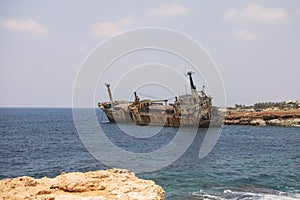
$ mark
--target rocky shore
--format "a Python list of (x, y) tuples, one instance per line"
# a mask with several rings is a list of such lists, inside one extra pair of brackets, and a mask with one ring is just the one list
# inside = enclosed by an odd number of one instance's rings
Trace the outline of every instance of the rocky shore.
[(239, 109), (241, 110), (227, 110), (225, 116), (225, 124), (228, 125), (249, 125), (270, 126), (300, 126), (300, 109), (275, 110), (265, 110), (261, 111), (247, 110)]
[(128, 200), (160, 200), (164, 199), (164, 190), (153, 181), (140, 179), (133, 173), (127, 170), (117, 169), (111, 169), (109, 170), (105, 170), (82, 173), (78, 172), (64, 173), (54, 178), (49, 178), (45, 177), (40, 179), (36, 179), (27, 176), (8, 179), (4, 179), (0, 181), (0, 198), (3, 199), (18, 200), (22, 199), (35, 200), (64, 200), (68, 199), (73, 200), (73, 199), (80, 200), (113, 200), (117, 199)]

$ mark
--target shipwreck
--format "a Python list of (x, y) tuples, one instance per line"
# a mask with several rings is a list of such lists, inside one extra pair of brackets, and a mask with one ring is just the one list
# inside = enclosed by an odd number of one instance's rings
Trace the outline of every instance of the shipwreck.
[(159, 100), (145, 99), (141, 100), (136, 92), (134, 92), (134, 101), (113, 100), (109, 82), (104, 85), (106, 85), (110, 101), (108, 102), (99, 102), (98, 106), (106, 115), (109, 121), (115, 123), (143, 125), (152, 125), (172, 127), (189, 126), (208, 127), (209, 125), (218, 126), (223, 123), (218, 119), (213, 119), (212, 114), (215, 109), (212, 104), (212, 97), (206, 95), (203, 85), (201, 92), (197, 90), (192, 77), (193, 72), (189, 70), (185, 73), (189, 78), (191, 93), (175, 97), (175, 101), (169, 103), (168, 100)]

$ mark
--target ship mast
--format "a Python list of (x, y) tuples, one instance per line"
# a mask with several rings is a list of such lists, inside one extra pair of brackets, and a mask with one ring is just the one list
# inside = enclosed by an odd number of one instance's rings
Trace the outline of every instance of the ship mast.
[(106, 86), (108, 91), (109, 96), (111, 103), (111, 107), (114, 107), (113, 103), (113, 99), (112, 94), (110, 88), (110, 84), (109, 83), (105, 83)]

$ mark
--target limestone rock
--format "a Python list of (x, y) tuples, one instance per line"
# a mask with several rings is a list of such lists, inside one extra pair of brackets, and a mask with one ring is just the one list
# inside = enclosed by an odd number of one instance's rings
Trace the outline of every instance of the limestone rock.
[(273, 120), (268, 120), (267, 123), (268, 125), (279, 126), (283, 123), (281, 123), (281, 120), (277, 119), (271, 119)]
[(267, 126), (265, 125), (274, 126), (300, 126), (300, 109), (291, 109), (287, 110), (273, 110), (259, 111), (255, 111), (249, 110), (251, 111), (243, 110), (236, 110), (232, 111), (232, 110), (228, 111), (225, 116), (225, 124), (230, 125), (252, 125)]
[(64, 173), (52, 179), (50, 178), (35, 179), (27, 176), (8, 179), (4, 179), (0, 181), (0, 199), (6, 199), (17, 200), (21, 199), (36, 200), (74, 200), (72, 199), (80, 200), (112, 200), (116, 199), (129, 200), (133, 199), (138, 200), (159, 200), (164, 199), (164, 191), (161, 186), (156, 185), (153, 181), (140, 179), (133, 173), (127, 170), (117, 169), (112, 169), (110, 170), (105, 170), (82, 173), (78, 172)]
[(266, 126), (266, 122), (262, 119), (258, 118), (257, 119), (253, 119), (250, 123), (252, 125)]

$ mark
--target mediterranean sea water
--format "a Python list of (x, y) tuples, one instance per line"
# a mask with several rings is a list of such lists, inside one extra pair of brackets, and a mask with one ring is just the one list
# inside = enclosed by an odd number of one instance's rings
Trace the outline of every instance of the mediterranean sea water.
[[(211, 152), (203, 159), (198, 159), (199, 145), (203, 139), (205, 130), (201, 129), (189, 149), (175, 162), (167, 167), (157, 171), (137, 174), (140, 178), (151, 179), (164, 188), (166, 200), (189, 199), (193, 200), (204, 199), (239, 199), (243, 200), (254, 199), (300, 199), (300, 127), (262, 127), (240, 126), (224, 126), (221, 136)], [(93, 157), (86, 149), (79, 137), (73, 121), (72, 108), (0, 108), (0, 179), (21, 176), (31, 176), (37, 178), (46, 177), (54, 177), (64, 172), (79, 171), (83, 172), (109, 168)], [(150, 141), (145, 138), (127, 140), (122, 132), (115, 124), (107, 123), (100, 123), (113, 142), (128, 151), (149, 151), (161, 148), (164, 142), (168, 144), (177, 132), (177, 128), (164, 128), (156, 140), (154, 135)], [(96, 110), (99, 121), (103, 120), (101, 111)], [(150, 128), (145, 125), (145, 129)]]

